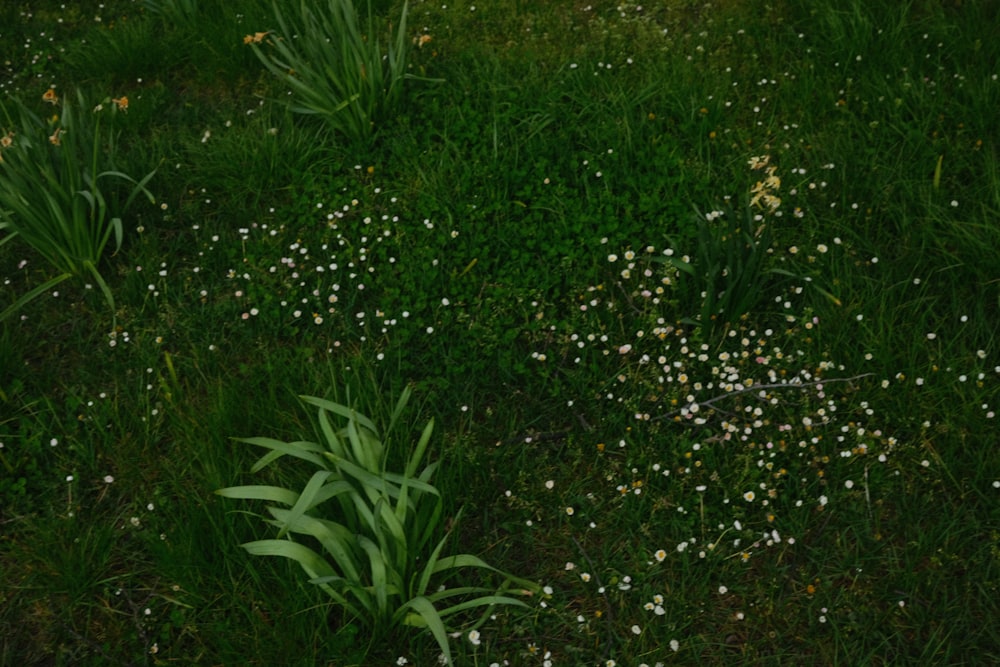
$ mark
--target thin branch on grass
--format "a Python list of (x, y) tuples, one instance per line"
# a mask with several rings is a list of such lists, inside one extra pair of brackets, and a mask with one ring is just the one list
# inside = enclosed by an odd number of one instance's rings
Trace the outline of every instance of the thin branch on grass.
[(850, 382), (874, 375), (873, 373), (867, 373), (845, 378), (838, 378), (822, 379), (806, 382), (797, 382), (793, 381), (782, 383), (756, 384), (710, 398), (703, 401), (693, 401), (678, 409), (652, 418), (648, 421), (660, 421), (684, 414), (691, 414), (691, 408), (695, 406), (702, 407), (711, 406), (724, 399), (743, 394), (762, 390), (777, 389), (801, 389), (838, 382)]

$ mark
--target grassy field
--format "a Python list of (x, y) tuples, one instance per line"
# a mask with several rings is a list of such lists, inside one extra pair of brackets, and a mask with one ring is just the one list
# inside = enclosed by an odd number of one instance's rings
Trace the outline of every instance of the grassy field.
[[(456, 665), (970, 665), (1000, 661), (1000, 449), (995, 411), (1000, 404), (1000, 4), (988, 0), (658, 2), (423, 2), (384, 0), (359, 4), (362, 51), (393, 46), (395, 81), (337, 99), (309, 77), (317, 59), (333, 54), (325, 78), (351, 77), (343, 35), (287, 34), (265, 0), (107, 0), (102, 4), (12, 0), (0, 7), (0, 180), (25, 174), (25, 214), (45, 208), (59, 190), (73, 207), (88, 199), (18, 154), (30, 135), (17, 110), (33, 113), (41, 141), (25, 155), (67, 155), (86, 128), (67, 125), (78, 90), (80, 122), (108, 118), (94, 155), (133, 179), (156, 172), (127, 210), (128, 180), (102, 176), (108, 221), (121, 214), (121, 247), (113, 234), (93, 269), (64, 270), (20, 233), (10, 187), (0, 255), (0, 311), (38, 287), (38, 295), (0, 322), (0, 663), (23, 665), (435, 665), (443, 651), (431, 632), (346, 610), (293, 561), (252, 555), (240, 544), (279, 537), (262, 503), (216, 495), (224, 487), (261, 484), (306, 493), (316, 467), (286, 457), (252, 471), (263, 451), (236, 438), (323, 442), (322, 422), (301, 394), (349, 403), (385, 430), (397, 399), (409, 386), (414, 398), (384, 439), (389, 451), (375, 473), (400, 471), (432, 418), (426, 461), (435, 461), (441, 515), (399, 512), (434, 544), (451, 531), (443, 554), (472, 553), (503, 572), (472, 568), (430, 578), (430, 591), (504, 590), (505, 572), (533, 583), (514, 597), (525, 604), (461, 610), (445, 619)], [(352, 508), (331, 501), (308, 510), (308, 517), (347, 522)], [(290, 44), (316, 49), (296, 62), (278, 56)], [(412, 548), (400, 558), (419, 568), (431, 554)], [(375, 58), (355, 80), (369, 86), (381, 61)], [(366, 569), (360, 584), (374, 596), (379, 576)], [(299, 2), (280, 3), (285, 22), (298, 17)], [(93, 176), (85, 161), (54, 167)], [(299, 114), (313, 96), (328, 113)], [(384, 552), (389, 518), (372, 535)]]

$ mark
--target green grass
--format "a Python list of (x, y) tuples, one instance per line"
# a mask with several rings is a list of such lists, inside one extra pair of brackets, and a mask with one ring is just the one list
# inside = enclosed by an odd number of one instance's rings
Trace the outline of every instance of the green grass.
[[(0, 7), (0, 93), (36, 103), (49, 86), (130, 100), (118, 145), (121, 170), (139, 175), (155, 169), (155, 206), (139, 200), (126, 217), (123, 246), (98, 267), (114, 294), (117, 326), (94, 286), (70, 280), (32, 302), (0, 330), (0, 662), (30, 665), (187, 664), (436, 664), (439, 651), (430, 635), (400, 631), (374, 646), (290, 562), (250, 557), (238, 545), (275, 536), (243, 504), (214, 495), (217, 488), (256, 483), (302, 489), (308, 477), (292, 467), (249, 474), (255, 455), (231, 439), (265, 434), (284, 441), (314, 437), (298, 394), (337, 398), (344, 383), (382, 418), (405, 386), (415, 389), (404, 423), (415, 439), (430, 417), (437, 424), (430, 450), (448, 518), (465, 508), (449, 547), (548, 588), (525, 610), (500, 608), (468, 639), (476, 614), (455, 619), (454, 664), (983, 664), (997, 661), (1000, 572), (1000, 459), (997, 454), (1000, 174), (995, 110), (1000, 100), (997, 6), (989, 1), (882, 3), (843, 2), (633, 3), (410, 3), (408, 31), (431, 38), (408, 54), (413, 74), (443, 83), (413, 82), (366, 152), (349, 147), (317, 121), (292, 115), (274, 101), (286, 93), (243, 43), (243, 36), (268, 29), (269, 2), (204, 0), (193, 23), (180, 2), (106, 1), (100, 15), (49, 0)], [(766, 154), (781, 180), (777, 214), (755, 209), (770, 238), (753, 308), (699, 327), (702, 286), (664, 259), (700, 261), (697, 210), (744, 213), (759, 173), (747, 161)], [(42, 260), (15, 240), (0, 247), (0, 309), (53, 276)], [(748, 252), (722, 219), (707, 225), (716, 258)], [(376, 26), (398, 17), (401, 2), (377, 2)], [(721, 278), (719, 302), (737, 303), (737, 281)]]

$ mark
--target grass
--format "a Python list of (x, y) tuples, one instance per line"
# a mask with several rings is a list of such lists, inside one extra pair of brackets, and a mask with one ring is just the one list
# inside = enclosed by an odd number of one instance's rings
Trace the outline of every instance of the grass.
[[(149, 173), (156, 204), (138, 200), (125, 219), (123, 246), (99, 266), (116, 300), (114, 319), (93, 287), (70, 280), (35, 300), (0, 328), (0, 662), (26, 664), (435, 664), (440, 651), (431, 635), (401, 631), (373, 646), (288, 562), (250, 557), (238, 545), (274, 536), (215, 489), (253, 483), (302, 489), (307, 478), (292, 468), (248, 474), (255, 455), (231, 439), (263, 434), (285, 441), (313, 436), (296, 395), (331, 397), (346, 382), (376, 416), (409, 385), (415, 393), (403, 425), (416, 440), (430, 417), (436, 425), (430, 450), (446, 517), (463, 513), (449, 547), (546, 587), (527, 610), (501, 608), (470, 636), (475, 614), (455, 620), (454, 664), (980, 664), (996, 661), (1000, 548), (995, 412), (1000, 401), (997, 352), (1000, 181), (994, 113), (1000, 94), (994, 2), (742, 2), (708, 6), (698, 3), (410, 3), (411, 73), (443, 83), (414, 84), (365, 152), (345, 144), (316, 120), (293, 116), (274, 101), (286, 93), (242, 42), (271, 21), (269, 2), (200, 2), (192, 24), (187, 2), (106, 1), (99, 16), (48, 0), (0, 7), (0, 94), (35, 102), (50, 85), (130, 100), (121, 118), (118, 162), (127, 173)], [(701, 286), (675, 264), (706, 250), (747, 266), (747, 245), (721, 220), (700, 224), (694, 210), (744, 213), (759, 173), (747, 161), (767, 155), (781, 181), (777, 211), (750, 210), (770, 236), (748, 313), (722, 313), (704, 327)], [(52, 276), (43, 261), (15, 240), (0, 247), (0, 309)], [(718, 273), (716, 303), (736, 303), (741, 282)], [(402, 3), (379, 2), (375, 23), (386, 27)], [(134, 59), (135, 43), (155, 48)]]

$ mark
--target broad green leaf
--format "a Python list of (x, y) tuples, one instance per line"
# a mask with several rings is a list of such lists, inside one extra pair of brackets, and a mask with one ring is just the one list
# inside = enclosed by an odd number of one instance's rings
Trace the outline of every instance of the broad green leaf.
[(272, 450), (257, 460), (251, 468), (251, 472), (258, 472), (274, 461), (279, 459), (285, 455), (284, 453), (280, 451)]
[(383, 555), (386, 566), (393, 569), (396, 565), (395, 559), (391, 556), (394, 552), (394, 545), (391, 536), (387, 536), (383, 527), (384, 523), (382, 515), (385, 504), (384, 499), (379, 499), (375, 504), (373, 510), (373, 533), (375, 538), (375, 542)]
[(341, 457), (328, 452), (325, 457), (334, 464), (336, 468), (344, 477), (357, 480), (368, 496), (369, 489), (377, 492), (375, 496), (371, 496), (372, 505), (381, 494), (387, 494), (393, 497), (398, 497), (399, 490), (395, 485), (387, 482), (385, 476), (370, 471), (351, 460), (351, 456)]
[(249, 485), (223, 488), (214, 492), (218, 495), (229, 498), (259, 500), (282, 503), (290, 506), (294, 505), (299, 498), (299, 493), (281, 487), (271, 486)]
[[(412, 489), (416, 490), (436, 496), (439, 496), (440, 494), (437, 488), (423, 479), (418, 478), (414, 479), (395, 473), (385, 472), (382, 476), (388, 481), (396, 485), (400, 485), (405, 482)], [(436, 467), (436, 463), (432, 464)]]
[[(438, 543), (425, 564), (417, 584), (416, 594), (425, 595), (428, 589), (431, 576), (435, 573), (440, 554), (448, 538), (450, 537), (451, 531), (448, 531)], [(460, 509), (452, 523), (452, 531), (458, 523), (464, 508)]]
[(473, 567), (486, 569), (496, 572), (500, 572), (496, 568), (492, 567), (480, 558), (470, 554), (460, 554), (451, 556), (440, 558), (433, 568), (433, 573), (439, 573), (451, 569), (466, 567)]
[[(333, 473), (330, 471), (321, 470), (313, 474), (303, 491), (288, 515), (288, 521), (293, 522), (303, 515), (314, 506), (314, 500), (326, 481)], [(279, 531), (278, 538), (284, 537), (287, 532), (287, 525)]]
[(359, 535), (359, 543), (369, 559), (371, 582), (375, 594), (379, 618), (387, 618), (390, 612), (388, 604), (389, 584), (387, 577), (385, 557), (377, 545), (369, 539)]
[[(313, 463), (318, 467), (326, 469), (326, 464), (321, 455), (324, 451), (323, 447), (315, 443), (305, 441), (285, 442), (271, 438), (261, 437), (253, 437), (249, 438), (233, 438), (236, 441), (263, 447)], [(265, 461), (261, 458), (250, 471), (257, 472), (273, 460)]]
[(382, 523), (388, 528), (393, 547), (392, 551), (395, 555), (395, 560), (394, 565), (396, 570), (400, 572), (405, 570), (409, 561), (409, 547), (403, 524), (397, 519), (389, 503), (381, 500), (376, 506), (378, 511), (378, 515)]
[(447, 608), (440, 611), (439, 615), (443, 618), (459, 612), (484, 606), (491, 606), (499, 604), (528, 608), (527, 604), (520, 600), (504, 596), (494, 595), (490, 596), (485, 596), (462, 602)]
[[(307, 546), (288, 540), (260, 540), (240, 545), (251, 554), (261, 556), (275, 556), (287, 558), (298, 562), (303, 569), (311, 579), (320, 579), (333, 578), (326, 581), (334, 581), (337, 577), (336, 573), (322, 557)], [(358, 610), (342, 595), (326, 583), (318, 585), (350, 613), (356, 616), (360, 616)]]
[(329, 450), (336, 455), (342, 457), (346, 455), (346, 451), (343, 444), (330, 423), (327, 410), (320, 408), (318, 411), (318, 418), (321, 430), (326, 440)]
[[(446, 659), (445, 664), (451, 664), (451, 654), (446, 631), (440, 615), (432, 603), (425, 597), (420, 596), (409, 600), (399, 609), (400, 613), (410, 608), (421, 619), (423, 626), (430, 630)], [(407, 615), (402, 622), (408, 625), (415, 625)]]
[(289, 511), (271, 507), (269, 511), (277, 520), (287, 526), (289, 531), (314, 536), (339, 567), (344, 579), (355, 584), (361, 584), (359, 564), (356, 552), (360, 547), (356, 535), (343, 525), (327, 520), (319, 519), (305, 515), (298, 517), (295, 521), (291, 520)]
[(470, 554), (460, 554), (458, 555), (450, 556), (439, 559), (434, 566), (433, 573), (437, 574), (452, 569), (471, 567), (489, 570), (503, 576), (508, 582), (515, 583), (521, 586), (532, 594), (536, 594), (541, 588), (537, 583), (508, 574), (490, 565), (478, 557)]
[[(101, 290), (110, 309), (113, 315), (115, 312), (115, 304), (112, 293), (108, 285), (92, 262), (89, 259), (83, 262), (84, 267), (89, 271)], [(112, 317), (115, 322), (117, 317)]]
[(424, 482), (429, 483), (434, 473), (440, 465), (440, 461), (435, 461), (435, 462), (428, 464), (420, 474), (417, 479)]
[(286, 557), (300, 563), (312, 577), (329, 576), (336, 576), (336, 572), (332, 568), (322, 557), (309, 547), (290, 540), (280, 539), (269, 539), (245, 543), (241, 546), (253, 555)]
[(349, 494), (355, 491), (354, 487), (349, 483), (339, 478), (324, 485), (314, 497), (307, 510), (318, 506), (330, 499)]
[(348, 495), (352, 503), (359, 519), (357, 528), (359, 532), (366, 531), (371, 535), (375, 535), (376, 526), (376, 522), (372, 511), (372, 507), (365, 498), (355, 490)]
[(409, 499), (409, 490), (421, 458), (425, 451), (433, 429), (433, 420), (430, 420), (425, 427), (415, 450), (407, 463), (403, 480), (400, 484), (400, 492), (396, 508), (396, 517), (399, 522), (405, 522), (407, 514), (410, 510)]
[(431, 594), (424, 595), (435, 604), (442, 600), (453, 597), (466, 596), (471, 594), (486, 593), (497, 594), (501, 592), (493, 588), (489, 588), (481, 586), (465, 586), (453, 588), (445, 588), (442, 590), (438, 590)]
[(411, 478), (415, 475), (422, 459), (424, 455), (434, 428), (434, 421), (432, 418), (427, 424), (423, 430), (421, 436), (413, 453), (407, 463), (404, 474), (406, 477)]
[(367, 437), (363, 429), (359, 429), (353, 418), (348, 421), (346, 429), (353, 456), (354, 461), (369, 472), (377, 475), (382, 472), (383, 465), (382, 450), (381, 444), (372, 436)]
[(314, 396), (300, 396), (299, 398), (305, 402), (312, 405), (337, 414), (348, 419), (354, 419), (359, 424), (377, 434), (378, 430), (375, 424), (367, 417), (358, 413), (347, 406)]
[(402, 414), (411, 397), (412, 391), (411, 387), (407, 385), (402, 392), (394, 407), (389, 420), (389, 424), (386, 429), (386, 433), (392, 432), (394, 426)]
[(340, 458), (328, 453), (328, 457), (344, 474), (356, 479), (363, 485), (373, 489), (384, 490), (391, 498), (399, 498), (399, 485), (405, 482), (412, 488), (437, 496), (439, 492), (435, 487), (423, 481), (412, 479), (408, 480), (402, 475), (386, 472), (380, 476), (371, 473), (346, 459)]

